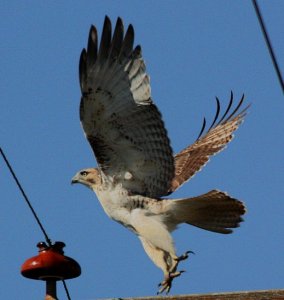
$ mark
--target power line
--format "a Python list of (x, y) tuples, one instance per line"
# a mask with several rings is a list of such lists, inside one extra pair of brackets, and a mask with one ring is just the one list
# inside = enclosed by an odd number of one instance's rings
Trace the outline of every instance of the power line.
[(261, 27), (261, 29), (265, 39), (273, 64), (280, 83), (281, 89), (282, 87), (282, 91), (284, 94), (284, 84), (280, 69), (275, 55), (273, 50), (271, 42), (265, 26), (264, 21), (261, 14), (257, 1), (258, 0), (252, 0), (255, 11), (259, 22)]
[(51, 247), (52, 245), (51, 239), (48, 237), (47, 233), (42, 224), (40, 220), (32, 206), (27, 196), (18, 179), (13, 169), (8, 160), (1, 147), (0, 146), (0, 151), (3, 158), (6, 164), (16, 183), (24, 198), (39, 226), (41, 230), (45, 237), (45, 239), (49, 246)]
[(66, 280), (62, 280), (63, 285), (65, 290), (66, 295), (68, 300), (72, 300), (71, 299), (67, 286), (67, 285), (65, 281)]
[[(44, 235), (46, 241), (49, 247), (52, 247), (52, 243), (50, 238), (49, 237), (40, 220), (31, 204), (31, 203), (28, 198), (16, 175), (4, 152), (0, 146), (0, 152), (7, 166), (15, 181), (25, 200), (31, 211), (39, 226), (41, 230)], [(62, 280), (63, 284), (68, 300), (72, 300), (71, 299), (65, 280)]]

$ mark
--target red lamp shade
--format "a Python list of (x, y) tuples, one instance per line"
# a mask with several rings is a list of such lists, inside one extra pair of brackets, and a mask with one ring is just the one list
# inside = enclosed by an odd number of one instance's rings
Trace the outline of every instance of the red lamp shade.
[(55, 244), (51, 246), (47, 246), (44, 242), (41, 242), (36, 245), (39, 249), (39, 254), (25, 261), (21, 268), (21, 274), (25, 277), (33, 279), (42, 280), (51, 280), (55, 281), (58, 280), (62, 280), (74, 278), (80, 276), (81, 272), (80, 265), (73, 259), (64, 255), (63, 248), (66, 245), (62, 242), (55, 242)]

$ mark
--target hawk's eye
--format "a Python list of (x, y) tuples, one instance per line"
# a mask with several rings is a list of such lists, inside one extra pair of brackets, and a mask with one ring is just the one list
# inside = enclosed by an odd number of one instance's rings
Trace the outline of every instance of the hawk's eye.
[(80, 175), (85, 176), (89, 175), (88, 174), (88, 172), (87, 171), (84, 171), (80, 172)]

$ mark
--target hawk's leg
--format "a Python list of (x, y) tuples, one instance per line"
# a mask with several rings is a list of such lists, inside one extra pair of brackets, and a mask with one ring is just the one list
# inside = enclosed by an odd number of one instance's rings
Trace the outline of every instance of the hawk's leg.
[(158, 294), (160, 294), (164, 292), (169, 293), (172, 286), (172, 283), (173, 279), (181, 275), (181, 274), (186, 271), (180, 271), (176, 272), (170, 272), (166, 275), (165, 275), (164, 279), (159, 285), (159, 287), (161, 287), (157, 293)]
[(165, 276), (164, 279), (159, 285), (160, 288), (157, 294), (163, 293), (164, 292), (169, 293), (169, 292), (171, 288), (173, 279), (180, 276), (183, 272), (185, 272), (184, 270), (180, 271), (176, 271), (179, 263), (180, 262), (187, 259), (188, 258), (190, 253), (194, 254), (194, 252), (190, 251), (186, 251), (183, 255), (174, 258), (175, 263), (170, 270)]

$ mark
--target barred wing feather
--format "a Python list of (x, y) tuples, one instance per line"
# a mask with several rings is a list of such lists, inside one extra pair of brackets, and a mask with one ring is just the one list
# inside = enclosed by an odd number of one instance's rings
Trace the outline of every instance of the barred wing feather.
[(249, 106), (238, 112), (244, 100), (244, 95), (240, 100), (236, 108), (231, 113), (231, 108), (233, 101), (233, 95), (231, 92), (231, 98), (228, 107), (222, 117), (218, 120), (220, 112), (220, 104), (218, 98), (216, 98), (217, 102), (217, 111), (214, 120), (209, 129), (205, 134), (203, 133), (206, 125), (205, 118), (201, 132), (195, 143), (187, 147), (174, 156), (175, 170), (175, 175), (172, 181), (171, 187), (169, 191), (169, 194), (173, 192), (198, 172), (210, 160), (210, 156), (214, 155), (224, 149), (229, 142), (233, 139), (233, 134), (238, 128), (243, 121)]
[(159, 197), (166, 194), (170, 187), (171, 181), (174, 175), (174, 160), (166, 130), (159, 111), (152, 101), (149, 78), (145, 71), (145, 65), (142, 57), (140, 45), (133, 49), (134, 37), (134, 30), (130, 24), (125, 34), (122, 20), (118, 18), (113, 35), (110, 20), (106, 16), (104, 24), (100, 45), (98, 50), (98, 37), (96, 28), (92, 26), (90, 31), (87, 50), (83, 50), (80, 59), (79, 70), (82, 95), (80, 106), (80, 116), (82, 127), (95, 155), (101, 170), (105, 175), (114, 178), (131, 192), (146, 195), (150, 197)]

